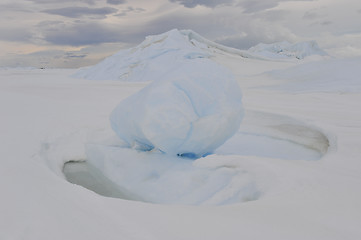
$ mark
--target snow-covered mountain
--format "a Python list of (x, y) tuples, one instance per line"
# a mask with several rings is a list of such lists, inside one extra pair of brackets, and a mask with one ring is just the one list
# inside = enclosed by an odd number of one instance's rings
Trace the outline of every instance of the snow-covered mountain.
[[(224, 52), (239, 55), (248, 58), (256, 57), (244, 51), (224, 46), (208, 40), (191, 30), (180, 30), (174, 29), (165, 33), (157, 35), (149, 36), (140, 44), (134, 48), (123, 50), (105, 59), (99, 63), (93, 66), (79, 70), (73, 77), (95, 80), (119, 80), (133, 82), (137, 82), (152, 81), (160, 77), (185, 62), (188, 62), (196, 58), (208, 58), (218, 52)], [(148, 74), (151, 73), (152, 79)]]
[(328, 54), (318, 47), (317, 43), (314, 41), (292, 44), (287, 42), (283, 42), (271, 44), (259, 44), (251, 48), (247, 51), (229, 47), (216, 43), (205, 38), (191, 30), (180, 30), (174, 29), (167, 32), (157, 35), (148, 36), (142, 43), (133, 48), (122, 50), (93, 66), (81, 69), (74, 74), (73, 77), (94, 80), (117, 80), (133, 82), (143, 82), (155, 80), (173, 70), (183, 63), (191, 61), (196, 58), (210, 58), (217, 54), (228, 54), (240, 56), (246, 58), (269, 60), (282, 59), (302, 59), (311, 55), (319, 55), (324, 56)]
[(255, 46), (250, 48), (248, 51), (255, 54), (259, 55), (261, 57), (276, 59), (295, 58), (299, 59), (303, 59), (308, 56), (315, 55), (323, 56), (327, 56), (328, 54), (318, 46), (317, 42), (313, 41), (298, 42), (293, 44), (286, 41), (268, 44), (261, 43)]

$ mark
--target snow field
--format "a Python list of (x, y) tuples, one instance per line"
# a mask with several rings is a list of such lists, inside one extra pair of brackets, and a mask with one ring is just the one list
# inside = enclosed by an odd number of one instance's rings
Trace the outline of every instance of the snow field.
[[(307, 64), (307, 60), (279, 62), (242, 58), (238, 56), (222, 55), (214, 55), (212, 59), (230, 68), (242, 88), (245, 113), (243, 128), (213, 154), (195, 161), (179, 162), (177, 158), (163, 159), (159, 152), (143, 153), (121, 148), (125, 144), (115, 138), (108, 121), (109, 114), (119, 102), (147, 85), (143, 83), (129, 83), (110, 81), (98, 82), (68, 78), (74, 71), (62, 70), (9, 69), (0, 71), (0, 102), (1, 116), (0, 133), (1, 178), (0, 187), (2, 193), (0, 209), (0, 239), (88, 239), (241, 239), (359, 239), (361, 235), (359, 224), (361, 220), (360, 163), (361, 150), (359, 146), (361, 132), (360, 97), (357, 59), (338, 59), (332, 63), (324, 60)], [(97, 169), (109, 180), (119, 163), (119, 170), (130, 169), (123, 177), (134, 178), (134, 182), (118, 182), (136, 185), (140, 189), (143, 183), (150, 185), (163, 180), (185, 183), (177, 177), (162, 174), (173, 168), (185, 176), (193, 189), (203, 189), (199, 192), (183, 189), (189, 196), (183, 195), (182, 204), (200, 199), (197, 206), (169, 204), (171, 199), (164, 197), (168, 204), (155, 204), (104, 197), (77, 185), (67, 182), (63, 173), (64, 162), (72, 161), (88, 161), (99, 158)], [(337, 72), (341, 78), (317, 72), (317, 67), (322, 65), (325, 70)], [(277, 69), (277, 75), (284, 73), (285, 79), (273, 78), (264, 72)], [(290, 88), (288, 82), (297, 78), (297, 87)], [(344, 79), (354, 84), (352, 88), (345, 87)], [(249, 147), (243, 149), (238, 146), (246, 142)], [(244, 137), (250, 135), (252, 139), (248, 143)], [(220, 191), (215, 191), (212, 184), (218, 187)], [(147, 188), (148, 195), (154, 194)], [(149, 175), (152, 166), (155, 171)], [(226, 183), (219, 188), (219, 182)], [(157, 163), (152, 165), (147, 159)], [(280, 124), (287, 127), (274, 127)], [(124, 157), (132, 158), (129, 162)]]

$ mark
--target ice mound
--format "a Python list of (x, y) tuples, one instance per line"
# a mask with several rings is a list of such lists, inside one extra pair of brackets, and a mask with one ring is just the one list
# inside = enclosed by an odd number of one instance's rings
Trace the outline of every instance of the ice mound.
[[(130, 146), (143, 150), (157, 149), (168, 154), (195, 157), (199, 157), (211, 152), (233, 135), (239, 128), (243, 115), (240, 89), (232, 74), (222, 67), (211, 60), (199, 58), (184, 63), (150, 84), (140, 91), (124, 100), (115, 108), (110, 117), (112, 127), (116, 134)], [(148, 76), (151, 81), (152, 76)]]
[(292, 58), (303, 59), (308, 56), (315, 55), (325, 56), (328, 55), (326, 52), (319, 48), (317, 42), (313, 41), (309, 41), (292, 44), (286, 41), (282, 41), (284, 42), (280, 42), (269, 44), (264, 44), (262, 43), (250, 48), (248, 51), (267, 58)]
[(217, 51), (226, 52), (240, 55), (246, 57), (250, 57), (247, 52), (220, 45), (204, 38), (198, 34), (191, 30), (180, 30), (174, 29), (165, 33), (157, 35), (149, 36), (139, 45), (133, 48), (119, 51), (119, 52), (105, 59), (99, 63), (91, 67), (80, 69), (72, 77), (94, 80), (117, 80), (133, 82), (141, 82), (150, 80), (147, 74), (151, 73), (156, 79), (161, 77), (171, 69), (176, 67), (184, 62), (188, 62), (195, 58), (208, 58)]

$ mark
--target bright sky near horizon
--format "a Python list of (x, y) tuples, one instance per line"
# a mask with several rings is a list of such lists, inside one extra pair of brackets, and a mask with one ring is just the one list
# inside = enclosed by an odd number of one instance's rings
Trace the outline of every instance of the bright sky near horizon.
[(78, 67), (93, 64), (105, 57), (122, 49), (137, 45), (148, 35), (158, 34), (175, 28), (182, 29), (191, 29), (209, 39), (225, 45), (242, 49), (246, 49), (261, 42), (268, 43), (286, 40), (292, 42), (308, 40), (316, 40), (320, 46), (332, 55), (343, 56), (361, 56), (361, 4), (359, 0), (248, 0), (91, 0), (0, 0), (0, 67), (32, 66), (37, 67)]

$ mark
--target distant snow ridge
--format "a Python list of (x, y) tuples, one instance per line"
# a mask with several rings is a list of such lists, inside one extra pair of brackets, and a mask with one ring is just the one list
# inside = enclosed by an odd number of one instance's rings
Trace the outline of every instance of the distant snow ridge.
[(284, 42), (280, 42), (269, 44), (264, 44), (262, 43), (250, 48), (248, 51), (267, 58), (292, 58), (303, 59), (308, 56), (315, 55), (325, 56), (328, 55), (325, 51), (319, 48), (318, 44), (314, 41), (309, 41), (292, 44), (286, 41), (282, 41)]
[(178, 65), (196, 58), (209, 58), (214, 52), (221, 51), (240, 55), (244, 57), (253, 57), (245, 51), (227, 47), (213, 42), (204, 38), (198, 34), (190, 30), (180, 30), (174, 29), (165, 33), (148, 37), (139, 45), (133, 48), (119, 51), (119, 52), (105, 59), (92, 67), (80, 69), (73, 77), (82, 78), (93, 80), (117, 80), (133, 82), (140, 82), (156, 80), (176, 68)]
[(110, 118), (112, 127), (116, 134), (131, 147), (144, 151), (157, 149), (168, 154), (195, 158), (208, 154), (221, 145), (237, 131), (243, 117), (240, 89), (232, 74), (221, 66), (206, 58), (199, 58), (192, 61), (185, 61), (173, 71), (148, 85), (140, 91), (121, 102), (112, 113)]

